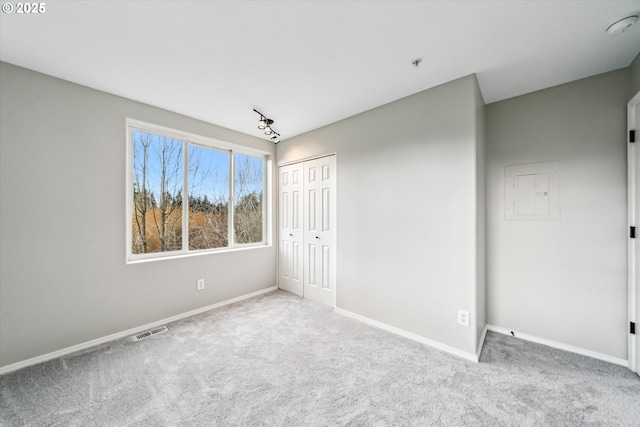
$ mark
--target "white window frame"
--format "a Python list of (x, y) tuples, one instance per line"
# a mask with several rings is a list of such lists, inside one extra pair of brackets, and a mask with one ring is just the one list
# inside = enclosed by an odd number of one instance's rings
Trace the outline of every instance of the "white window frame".
[[(273, 210), (271, 201), (272, 173), (272, 155), (267, 151), (259, 150), (199, 135), (133, 119), (127, 118), (126, 125), (126, 262), (131, 263), (206, 254), (226, 252), (251, 248), (270, 246), (272, 242), (271, 235), (271, 219)], [(221, 151), (229, 152), (229, 190), (227, 247), (196, 250), (190, 250), (188, 244), (188, 209), (182, 209), (182, 250), (139, 254), (132, 253), (133, 224), (133, 144), (132, 135), (135, 130), (183, 141), (183, 187), (182, 191), (183, 201), (188, 207), (188, 149), (191, 144)], [(234, 225), (235, 207), (235, 154), (264, 158), (263, 177), (263, 187), (262, 240), (258, 242), (239, 244), (235, 242), (235, 229)]]

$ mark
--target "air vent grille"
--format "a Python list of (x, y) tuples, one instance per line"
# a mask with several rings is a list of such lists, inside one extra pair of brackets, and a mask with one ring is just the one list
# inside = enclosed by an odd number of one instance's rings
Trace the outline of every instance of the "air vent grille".
[(157, 328), (147, 331), (141, 333), (133, 336), (132, 339), (134, 341), (138, 341), (149, 337), (158, 334), (163, 333), (168, 331), (168, 329), (166, 326), (162, 326)]

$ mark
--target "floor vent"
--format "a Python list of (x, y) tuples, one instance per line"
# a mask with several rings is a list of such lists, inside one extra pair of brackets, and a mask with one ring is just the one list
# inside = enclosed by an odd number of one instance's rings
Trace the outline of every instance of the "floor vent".
[(134, 341), (138, 341), (149, 337), (158, 334), (163, 333), (168, 331), (168, 329), (166, 326), (162, 326), (145, 332), (143, 332), (132, 337), (133, 342)]

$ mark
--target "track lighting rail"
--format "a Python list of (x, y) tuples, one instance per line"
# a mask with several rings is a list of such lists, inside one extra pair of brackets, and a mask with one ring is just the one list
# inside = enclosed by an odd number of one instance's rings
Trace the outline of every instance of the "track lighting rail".
[(269, 136), (271, 141), (277, 144), (280, 140), (280, 134), (278, 133), (271, 127), (274, 122), (273, 120), (268, 118), (263, 114), (254, 108), (253, 111), (260, 115), (260, 119), (258, 123), (258, 129), (264, 131), (265, 135)]

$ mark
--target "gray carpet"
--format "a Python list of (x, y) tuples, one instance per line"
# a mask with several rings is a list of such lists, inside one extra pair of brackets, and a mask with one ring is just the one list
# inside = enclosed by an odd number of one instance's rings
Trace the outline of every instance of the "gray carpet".
[(137, 342), (123, 339), (0, 377), (0, 424), (4, 426), (299, 426), (396, 426), (400, 425), (495, 426), (570, 426), (607, 425), (640, 426), (640, 378), (625, 368), (510, 337), (488, 333), (480, 364), (468, 362), (336, 314), (325, 306), (278, 291), (167, 325), (171, 331)]

